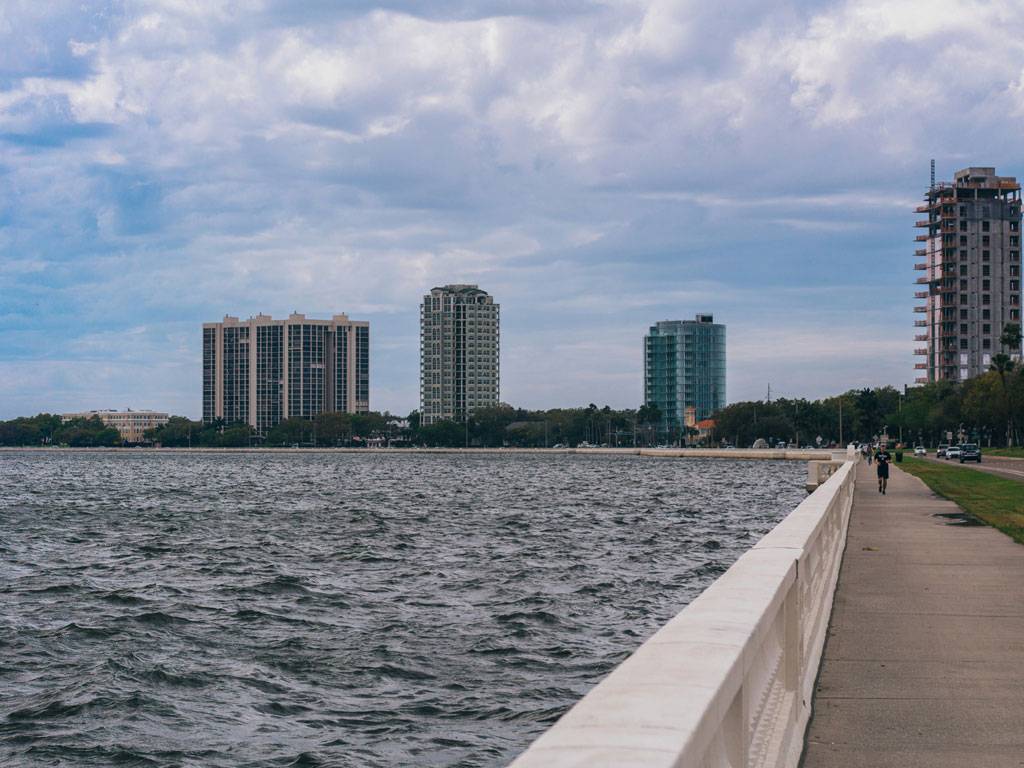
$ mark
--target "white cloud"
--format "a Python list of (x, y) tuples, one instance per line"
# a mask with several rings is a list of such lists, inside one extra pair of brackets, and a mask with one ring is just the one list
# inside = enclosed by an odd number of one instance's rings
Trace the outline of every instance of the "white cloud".
[[(808, 389), (863, 375), (881, 384), (911, 379), (909, 323), (900, 308), (871, 321), (885, 343), (855, 344), (864, 304), (903, 305), (912, 276), (908, 225), (932, 155), (945, 164), (993, 163), (1012, 172), (1022, 159), (1012, 121), (1024, 113), (1023, 17), (1015, 4), (861, 0), (816, 4), (649, 2), (523, 4), (514, 16), (483, 3), (409, 5), (412, 13), (354, 4), (310, 7), (262, 1), (148, 0), (85, 14), (76, 3), (56, 7), (50, 19), (27, 6), (0, 8), (0, 27), (15, 45), (0, 56), (10, 72), (0, 94), (0, 213), (0, 266), (6, 289), (0, 314), (62, 325), (70, 314), (110, 331), (169, 322), (189, 327), (227, 312), (347, 311), (371, 318), (383, 345), (373, 374), (381, 408), (408, 409), (414, 404), (416, 304), (425, 289), (443, 282), (476, 281), (497, 295), (507, 321), (504, 399), (533, 403), (638, 397), (637, 341), (650, 321), (709, 310), (732, 318), (734, 396), (747, 392), (739, 381), (806, 370), (813, 339), (835, 333), (849, 362), (803, 380)], [(844, 268), (825, 298), (812, 290), (780, 296), (779, 284), (814, 288), (839, 265)], [(807, 311), (810, 331), (781, 322), (773, 313), (779, 307)], [(193, 350), (174, 358), (180, 372), (167, 380), (192, 382)], [(837, 309), (818, 335), (815, 312), (824, 304)]]

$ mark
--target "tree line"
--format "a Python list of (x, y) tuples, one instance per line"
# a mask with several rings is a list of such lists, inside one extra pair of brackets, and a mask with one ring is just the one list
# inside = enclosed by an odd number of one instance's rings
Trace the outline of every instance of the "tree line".
[(105, 425), (98, 416), (87, 418), (77, 418), (64, 422), (59, 415), (45, 413), (30, 417), (20, 417), (6, 421), (0, 421), (0, 446), (67, 445), (73, 447), (108, 447), (122, 445), (120, 432), (115, 428)]
[[(818, 400), (780, 398), (772, 401), (734, 402), (714, 415), (716, 426), (705, 444), (749, 447), (759, 440), (810, 445), (836, 445), (873, 440), (884, 432), (908, 445), (921, 444), (932, 446), (947, 439), (948, 432), (988, 446), (1019, 445), (1024, 435), (1024, 370), (1006, 356), (996, 355), (990, 372), (963, 382), (938, 382), (901, 391), (891, 386), (855, 390)], [(261, 436), (246, 424), (206, 423), (175, 416), (165, 425), (146, 432), (147, 441), (168, 447), (218, 447), (285, 446), (320, 447), (381, 445), (444, 447), (541, 447), (589, 445), (634, 446), (696, 444), (695, 429), (661, 430), (661, 413), (652, 405), (620, 410), (590, 404), (585, 407), (530, 410), (504, 405), (478, 410), (466, 421), (444, 421), (423, 425), (417, 411), (402, 419), (387, 413), (322, 413), (312, 419), (287, 418)], [(64, 422), (56, 415), (43, 414), (0, 422), (0, 446), (65, 445), (76, 447), (122, 445), (119, 432), (95, 417)]]

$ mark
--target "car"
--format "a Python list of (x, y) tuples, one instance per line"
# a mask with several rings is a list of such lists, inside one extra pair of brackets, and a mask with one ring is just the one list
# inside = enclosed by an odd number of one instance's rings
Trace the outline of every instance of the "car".
[(961, 464), (967, 461), (976, 461), (977, 463), (981, 463), (981, 452), (978, 444), (963, 444), (960, 448), (959, 460)]
[(940, 443), (937, 447), (936, 454), (937, 459), (945, 458), (946, 451), (950, 445), (944, 443)]
[(916, 446), (914, 449), (914, 456), (926, 456), (927, 452), (926, 448), (922, 446)]
[(952, 445), (947, 448), (945, 452), (945, 459), (959, 459), (961, 455), (961, 445)]

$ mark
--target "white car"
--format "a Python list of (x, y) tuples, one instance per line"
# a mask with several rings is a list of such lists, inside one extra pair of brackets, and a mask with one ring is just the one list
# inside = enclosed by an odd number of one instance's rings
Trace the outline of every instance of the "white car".
[(914, 456), (926, 456), (927, 452), (926, 448), (922, 446), (916, 446), (914, 449)]
[(946, 459), (959, 459), (961, 455), (961, 449), (959, 445), (950, 446), (946, 449), (945, 454)]

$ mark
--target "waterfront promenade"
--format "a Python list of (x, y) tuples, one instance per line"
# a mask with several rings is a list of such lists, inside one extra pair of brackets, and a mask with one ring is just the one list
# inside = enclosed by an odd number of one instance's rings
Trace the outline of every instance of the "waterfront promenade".
[(989, 526), (951, 525), (960, 508), (932, 494), (920, 480), (895, 469), (886, 496), (878, 495), (873, 467), (860, 464), (847, 541), (802, 764), (806, 768), (915, 768), (1024, 766), (1024, 599), (1024, 547)]

